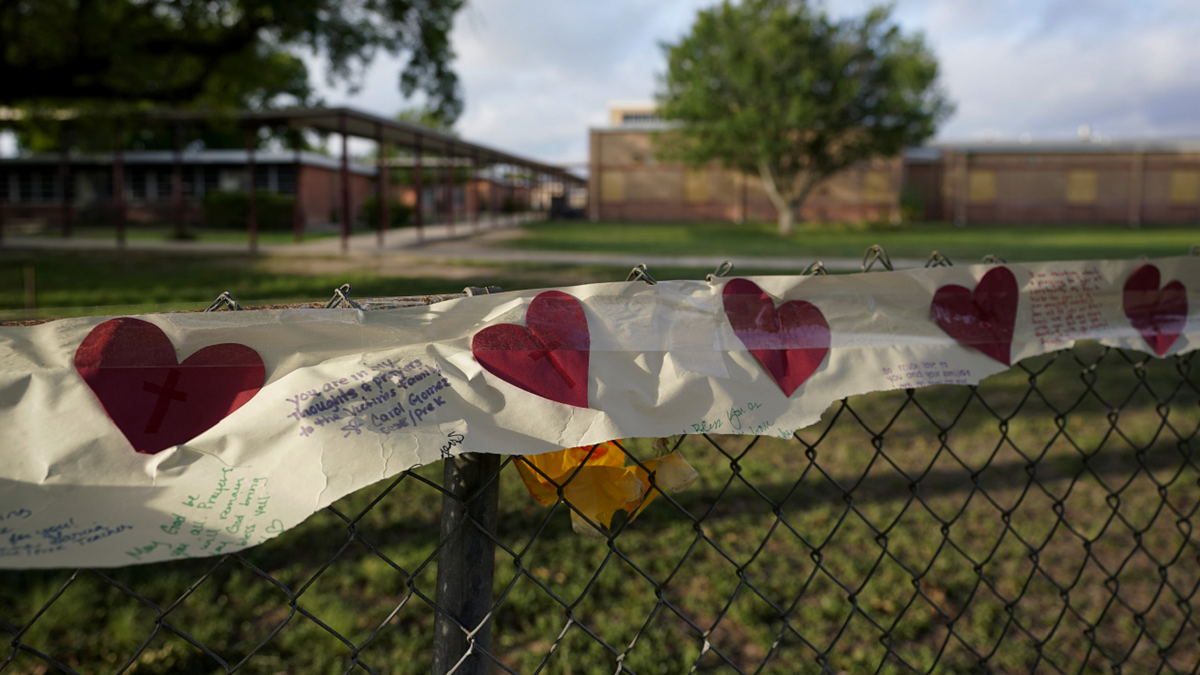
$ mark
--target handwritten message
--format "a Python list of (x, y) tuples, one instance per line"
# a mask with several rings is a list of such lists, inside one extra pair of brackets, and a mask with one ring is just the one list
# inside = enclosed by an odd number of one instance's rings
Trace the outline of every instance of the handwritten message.
[(759, 413), (754, 412), (762, 408), (762, 404), (755, 402), (749, 402), (744, 406), (732, 407), (722, 414), (711, 419), (703, 419), (691, 424), (684, 430), (683, 434), (696, 434), (721, 433), (775, 436), (784, 439), (791, 438), (795, 430), (775, 426), (775, 420), (758, 419)]
[(30, 531), (21, 527), (33, 514), (29, 509), (19, 508), (0, 513), (0, 558), (18, 556), (38, 556), (58, 553), (73, 547), (85, 546), (132, 529), (129, 524), (105, 525), (94, 520), (77, 522), (75, 518), (69, 518)]
[(969, 369), (952, 367), (947, 361), (914, 361), (890, 367), (883, 367), (882, 370), (890, 389), (915, 388), (938, 384), (956, 384), (963, 385), (970, 384), (971, 373)]
[(238, 475), (243, 471), (235, 468), (222, 468), (220, 477), (211, 486), (187, 495), (159, 527), (148, 535), (149, 539), (126, 550), (126, 555), (136, 561), (142, 561), (153, 552), (155, 560), (163, 557), (163, 551), (170, 558), (216, 555), (235, 545), (239, 548), (259, 543), (282, 531), (283, 525), (280, 520), (271, 518), (268, 512), (271, 497), (267, 490), (268, 478), (263, 476), (248, 476)]
[(1092, 293), (1103, 288), (1103, 278), (1098, 269), (1089, 268), (1082, 271), (1054, 270), (1031, 273), (1029, 295), (1035, 336), (1040, 339), (1042, 346), (1064, 346), (1069, 342), (1090, 332), (1107, 328), (1108, 324), (1103, 315), (1101, 304), (1093, 298)]
[(436, 410), (446, 404), (445, 395), (452, 385), (442, 374), (440, 366), (417, 359), (401, 365), (387, 358), (349, 375), (315, 386), (285, 397), (288, 411), (285, 416), (296, 423), (300, 437), (310, 437), (320, 428), (329, 426), (340, 432), (344, 438), (361, 434), (365, 431), (386, 435), (414, 428), (433, 417)]

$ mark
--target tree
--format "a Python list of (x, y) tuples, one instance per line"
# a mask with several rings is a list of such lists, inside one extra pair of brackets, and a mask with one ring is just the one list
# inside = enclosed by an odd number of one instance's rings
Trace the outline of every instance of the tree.
[(726, 0), (721, 6), (700, 12), (691, 30), (677, 45), (663, 44), (669, 62), (658, 93), (660, 117), (680, 123), (678, 130), (658, 136), (663, 155), (697, 166), (716, 162), (727, 168), (758, 175), (778, 212), (780, 235), (791, 235), (794, 215), (817, 183), (850, 165), (873, 156), (891, 156), (932, 136), (938, 124), (952, 109), (936, 85), (938, 65), (919, 34), (906, 36), (890, 19), (890, 8), (873, 8), (860, 18), (834, 21), (802, 0), (745, 0), (735, 6)]
[(453, 18), (464, 0), (0, 0), (0, 105), (22, 108), (173, 106), (214, 108), (267, 107), (285, 99), (304, 104), (311, 96), (306, 67), (296, 53), (305, 48), (326, 56), (330, 80), (355, 83), (355, 75), (381, 51), (408, 57), (398, 84), (405, 97), (422, 90), (431, 108), (452, 122), (463, 110), (457, 79), (448, 64), (453, 57), (448, 38)]

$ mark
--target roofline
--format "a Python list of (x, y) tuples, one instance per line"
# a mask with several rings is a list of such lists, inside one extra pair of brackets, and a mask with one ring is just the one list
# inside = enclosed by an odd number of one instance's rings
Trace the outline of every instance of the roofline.
[[(295, 129), (314, 129), (331, 133), (339, 133), (344, 129), (349, 136), (377, 140), (409, 148), (421, 147), (422, 151), (433, 154), (466, 156), (482, 163), (508, 163), (579, 182), (580, 178), (571, 174), (563, 167), (537, 161), (416, 125), (345, 106), (335, 107), (292, 108), (260, 111), (210, 111), (154, 110), (110, 116), (154, 121), (198, 124), (223, 120), (251, 127), (279, 124)], [(58, 110), (52, 117), (63, 120)]]

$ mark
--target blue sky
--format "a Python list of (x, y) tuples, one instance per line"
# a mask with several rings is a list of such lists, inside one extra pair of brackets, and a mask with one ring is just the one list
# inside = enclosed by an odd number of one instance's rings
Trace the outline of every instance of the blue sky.
[[(907, 31), (921, 31), (942, 63), (942, 85), (958, 108), (939, 133), (939, 139), (1015, 139), (1027, 133), (1035, 140), (1074, 138), (1081, 123), (1107, 137), (1200, 137), (1200, 12), (1194, 0), (898, 0), (894, 16)], [(697, 9), (712, 4), (710, 0), (471, 0), (457, 18), (452, 38), (467, 107), (457, 126), (464, 137), (545, 161), (583, 162), (587, 154), (587, 127), (604, 123), (608, 101), (651, 98), (664, 64), (660, 42), (676, 40), (690, 27)], [(325, 86), (317, 66), (312, 69), (327, 103), (344, 103), (389, 115), (406, 105), (397, 91), (398, 62), (380, 59), (367, 71), (357, 94)], [(834, 17), (860, 13), (873, 3), (862, 0), (825, 0), (824, 6)]]

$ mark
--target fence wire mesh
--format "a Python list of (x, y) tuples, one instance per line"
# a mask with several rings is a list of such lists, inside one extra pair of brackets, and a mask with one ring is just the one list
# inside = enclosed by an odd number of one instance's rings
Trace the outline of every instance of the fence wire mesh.
[[(1195, 673), (1200, 671), (1200, 629), (1194, 611), (1200, 579), (1200, 550), (1193, 526), (1200, 493), (1196, 446), (1200, 420), (1200, 378), (1191, 355), (1162, 359), (1081, 342), (1072, 350), (1031, 359), (974, 387), (947, 385), (855, 396), (837, 403), (814, 425), (786, 438), (706, 434), (671, 439), (701, 476), (689, 489), (663, 493), (633, 521), (620, 512), (598, 540), (572, 531), (570, 482), (585, 480), (591, 456), (558, 487), (558, 500), (547, 508), (532, 499), (509, 457), (496, 459), (468, 492), (443, 489), (444, 466), (420, 467), (348, 496), (272, 541), (235, 555), (117, 569), (0, 572), (0, 625), (8, 644), (0, 668), (7, 673), (353, 673), (501, 672), (516, 673), (960, 673)], [(438, 574), (454, 537), (465, 534), (485, 543), (483, 559), (458, 561), (468, 575), (495, 564), (476, 619), (439, 603)], [(646, 463), (645, 443), (621, 442), (628, 463)], [(490, 493), (500, 506), (488, 519), (471, 508)], [(443, 503), (462, 512), (449, 528), (442, 521)], [(447, 638), (465, 646), (465, 655), (444, 652)], [(733, 430), (740, 420), (734, 409), (718, 430)]]

